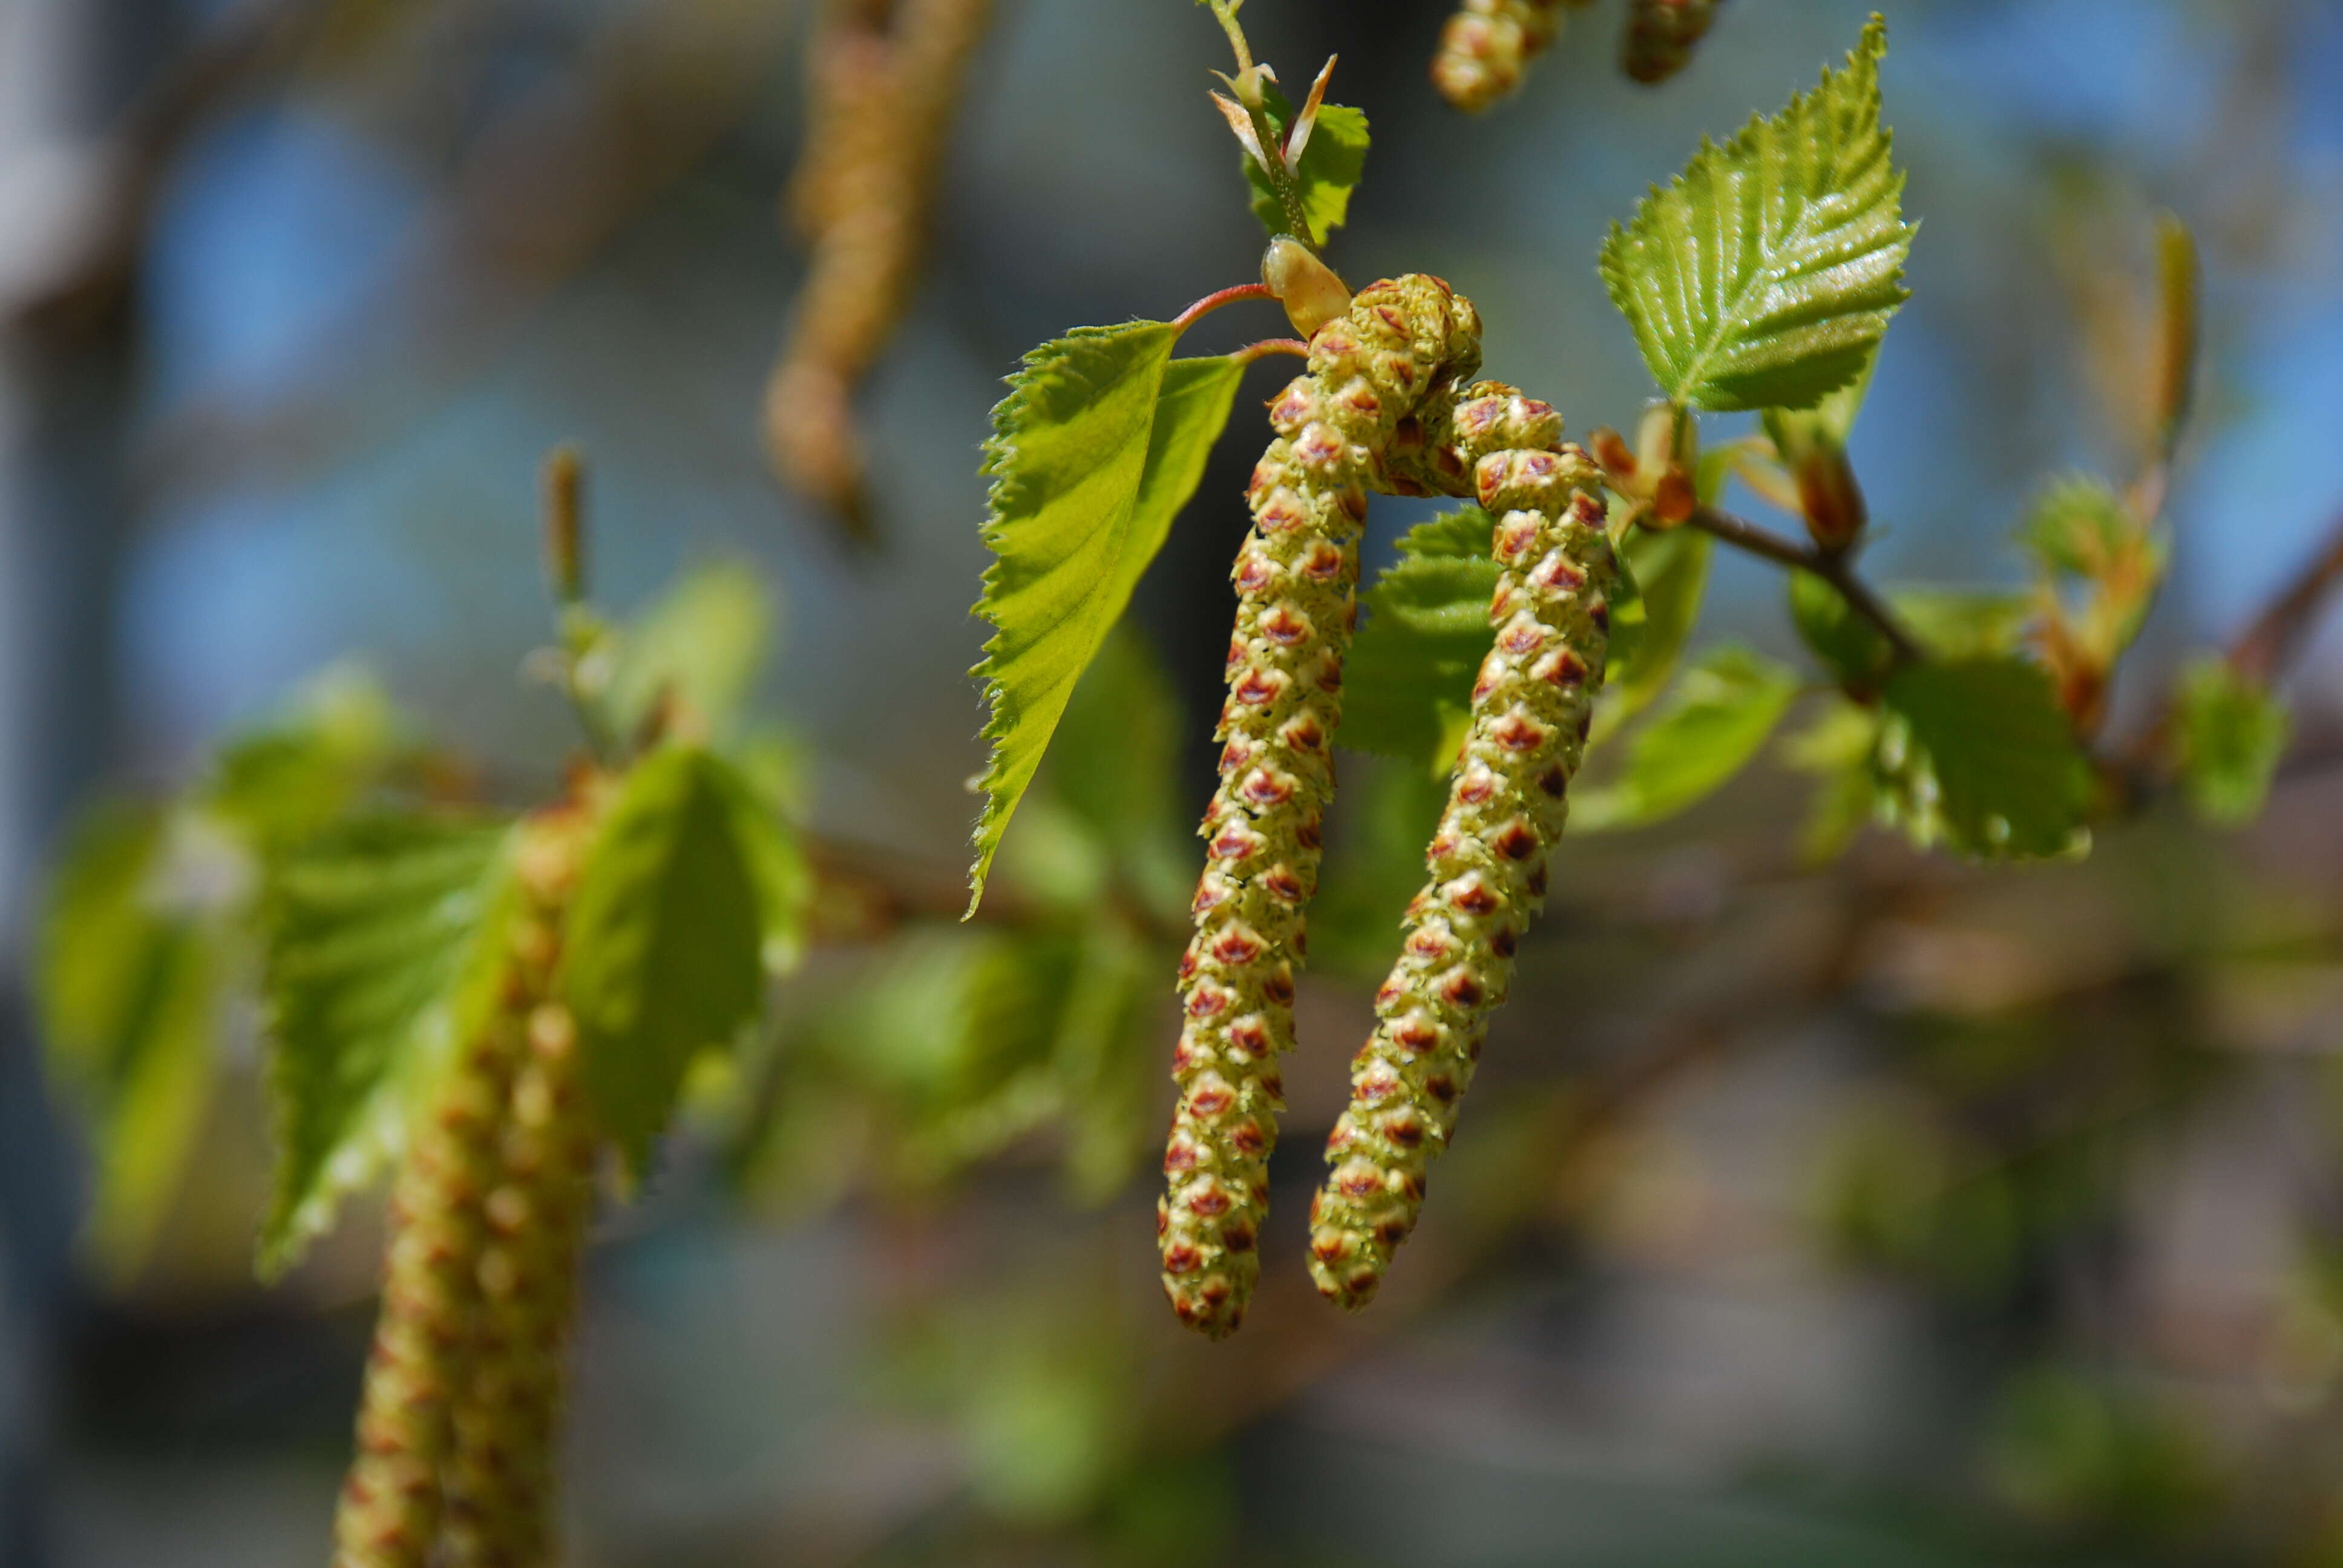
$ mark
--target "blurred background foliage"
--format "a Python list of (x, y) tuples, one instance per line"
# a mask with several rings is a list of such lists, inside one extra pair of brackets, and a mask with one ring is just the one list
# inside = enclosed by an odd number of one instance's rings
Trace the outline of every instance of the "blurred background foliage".
[[(1242, 1336), (1192, 1343), (1159, 1300), (1143, 1176), (1169, 1106), (1170, 983), (1194, 859), (1250, 438), (1232, 435), (1070, 715), (980, 924), (958, 924), (977, 740), (978, 447), (1001, 373), (1071, 321), (1158, 316), (1251, 273), (1259, 245), (1205, 88), (1222, 41), (1185, 0), (1003, 0), (948, 146), (924, 285), (863, 397), (870, 551), (769, 477), (759, 399), (806, 258), (776, 216), (799, 143), (806, 5), (787, 1), (16, 0), (0, 14), (0, 1560), (26, 1565), (304, 1562), (323, 1542), (364, 1346), (379, 1235), (360, 1214), (270, 1292), (249, 1271), (268, 1157), (238, 915), (268, 835), (386, 783), (462, 799), (542, 797), (572, 741), (561, 705), (519, 673), (545, 626), (529, 489), (538, 452), (572, 435), (595, 456), (597, 592), (646, 610), (636, 642), (689, 678), (812, 832), (824, 882), (814, 948), (756, 1052), (691, 1084), (692, 1120), (633, 1207), (611, 1211), (590, 1267), (568, 1501), (580, 1563), (2343, 1563), (2343, 654), (2332, 624), (2294, 664), (2295, 745), (2258, 823), (2220, 834), (2167, 807), (2100, 835), (2091, 860), (1979, 873), (1865, 833), (1827, 870), (1800, 852), (1812, 784), (1782, 758), (1663, 828), (1571, 843), (1423, 1231), (1370, 1315), (1339, 1320), (1302, 1282), (1301, 1214), (1438, 793), (1413, 768), (1350, 757), (1302, 1005), (1268, 1282)], [(2116, 736), (2147, 724), (2188, 648), (2224, 643), (2324, 545), (2343, 475), (2343, 12), (2323, 0), (1890, 0), (1886, 106), (1924, 233), (1852, 451), (1879, 523), (1878, 573), (2016, 587), (2012, 534), (2043, 474), (2130, 466), (2156, 209), (2179, 212), (2204, 248), (2206, 371), (2170, 508), (2176, 574), (2110, 706)], [(1423, 80), (1443, 5), (1255, 0), (1247, 25), (1289, 80), (1339, 50), (1338, 95), (1370, 113), (1375, 148), (1333, 259), (1350, 277), (1431, 269), (1473, 296), (1490, 326), (1489, 365), (1589, 427), (1633, 418), (1644, 373), (1592, 266), (1603, 227), (1709, 135), (1778, 103), (1854, 37), (1865, 0), (1735, 0), (1684, 77), (1647, 92), (1615, 74), (1607, 18), (1584, 20), (1507, 106), (1463, 121)], [(1722, 551), (1696, 646), (1795, 647), (1775, 574)], [(149, 890), (46, 995), (47, 1078), (30, 1004), (38, 907), (124, 910), (126, 878)], [(1433, 512), (1378, 502), (1371, 551)], [(1197, 348), (1238, 343), (1258, 324), (1214, 317)]]

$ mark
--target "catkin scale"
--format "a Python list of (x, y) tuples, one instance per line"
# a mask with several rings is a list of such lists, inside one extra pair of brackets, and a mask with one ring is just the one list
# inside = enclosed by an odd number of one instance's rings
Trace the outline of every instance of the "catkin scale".
[(567, 1344), (577, 1303), (597, 1141), (578, 1077), (577, 1030), (570, 1013), (549, 994), (559, 956), (563, 919), (584, 844), (588, 813), (569, 808), (534, 819), (537, 835), (524, 843), (518, 875), (528, 908), (520, 944), (529, 957), (513, 1003), (522, 1013), (524, 1047), (511, 1079), (490, 1184), (481, 1201), (484, 1240), (478, 1261), (470, 1372), (455, 1402), (447, 1478), (447, 1561), (453, 1568), (540, 1568), (553, 1560), (558, 1442)]
[(1604, 668), (1617, 566), (1605, 528), (1598, 471), (1578, 448), (1560, 445), (1561, 422), (1551, 408), (1500, 384), (1483, 382), (1427, 418), (1426, 472), (1448, 480), (1467, 473), (1479, 502), (1494, 516), (1493, 553), (1503, 571), (1489, 610), (1495, 638), (1474, 682), (1470, 726), (1454, 767), (1447, 805), (1426, 855), (1429, 880), (1408, 908), (1401, 956), (1376, 997), (1378, 1027), (1353, 1062), (1353, 1095), (1327, 1142), (1328, 1178), (1312, 1202), (1310, 1271), (1322, 1293), (1351, 1309), (1367, 1302), (1421, 1211), (1429, 1163), (1445, 1148), (1483, 1044), (1488, 1014), (1505, 999), (1518, 941), (1545, 895), (1547, 855), (1563, 832), (1569, 783), (1578, 766)]
[(1257, 1246), (1267, 1201), (1266, 1168), (1282, 1101), (1276, 1058), (1291, 1045), (1294, 970), (1304, 951), (1303, 910), (1317, 881), (1321, 818), (1332, 791), (1332, 740), (1340, 719), (1342, 669), (1354, 621), (1358, 542), (1369, 489), (1392, 487), (1386, 461), (1397, 427), (1479, 365), (1478, 317), (1438, 278), (1413, 275), (1372, 285), (1311, 337), (1309, 366), (1270, 406), (1276, 435), (1247, 487), (1255, 523), (1232, 572), (1240, 600), (1227, 664), (1229, 695), (1219, 723), (1220, 783), (1201, 828), (1208, 856), (1193, 903), (1195, 933), (1179, 968), (1182, 1026), (1173, 1061), (1180, 1094), (1164, 1161), (1167, 1186), (1157, 1212), (1164, 1290), (1181, 1321), (1215, 1339), (1234, 1332), (1259, 1272)]
[(1455, 107), (1473, 114), (1483, 111), (1517, 90), (1529, 61), (1553, 45), (1563, 29), (1562, 5), (1583, 5), (1588, 0), (1464, 0), (1444, 25), (1430, 72), (1436, 88)]

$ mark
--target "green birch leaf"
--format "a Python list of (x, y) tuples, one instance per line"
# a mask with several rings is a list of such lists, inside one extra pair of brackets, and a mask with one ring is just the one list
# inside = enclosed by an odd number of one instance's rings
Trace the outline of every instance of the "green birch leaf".
[(758, 1014), (763, 998), (763, 955), (775, 916), (775, 842), (760, 828), (771, 814), (739, 772), (702, 748), (677, 745), (656, 751), (627, 774), (587, 857), (573, 900), (558, 987), (578, 1020), (584, 1084), (602, 1130), (613, 1139), (639, 1177), (651, 1144), (667, 1124), (688, 1069), (703, 1050), (729, 1047)]
[(492, 988), (505, 922), (493, 916), (508, 899), (511, 833), (505, 828), (428, 816), (353, 818), (274, 865), (264, 894), (265, 985), (273, 1051), (269, 1078), (279, 1141), (277, 1193), (259, 1238), (263, 1276), (280, 1274), (331, 1221), (339, 1198), (366, 1182), (403, 1140), (406, 1117), (474, 1010), (463, 1005), (467, 993)]
[(1895, 309), (1907, 295), (1899, 279), (1914, 231), (1899, 216), (1903, 176), (1891, 164), (1891, 136), (1879, 124), (1878, 65), (1885, 48), (1885, 24), (1875, 15), (1845, 65), (1771, 118), (1756, 117), (1723, 146), (1706, 143), (1670, 187), (1649, 194), (1630, 225), (1612, 226), (1600, 266), (1612, 299), (1627, 320), (1657, 384), (1674, 400), (1715, 410), (1807, 407), (1860, 377)]
[(1349, 749), (1437, 765), (1448, 759), (1441, 754), (1459, 720), (1469, 713), (1473, 681), (1494, 638), (1487, 610), (1500, 574), (1492, 552), (1493, 523), (1485, 510), (1469, 506), (1419, 525), (1397, 540), (1398, 558), (1363, 597), (1365, 613), (1346, 666), (1344, 711), (1335, 742)]
[(1931, 657), (1944, 661), (2011, 655), (2018, 650), (2027, 624), (2036, 611), (2032, 599), (2024, 593), (1992, 588), (1907, 585), (1888, 588), (1887, 598), (1906, 627)]
[(2099, 578), (2143, 531), (2124, 501), (2105, 481), (2087, 475), (2069, 475), (2050, 481), (2034, 499), (2017, 535), (2020, 544), (2049, 571), (2082, 578)]
[(773, 628), (774, 608), (770, 591), (751, 569), (736, 563), (718, 563), (692, 568), (634, 619), (618, 637), (607, 699), (612, 720), (621, 737), (637, 734), (662, 699), (674, 702), (698, 719), (699, 732), (721, 740), (734, 736), (765, 662)]
[(1894, 649), (1875, 625), (1856, 611), (1835, 586), (1815, 573), (1794, 569), (1787, 575), (1786, 592), (1793, 623), (1804, 642), (1835, 680), (1845, 688), (1859, 692), (1874, 690), (1894, 664)]
[(1845, 447), (1866, 396), (1877, 358), (1875, 344), (1853, 379), (1823, 397), (1810, 408), (1799, 410), (1768, 406), (1761, 415), (1763, 427), (1785, 463), (1795, 468), (1800, 453), (1817, 447)]
[(2285, 704), (2265, 687), (2238, 674), (2226, 659), (2208, 655), (2192, 662), (2181, 674), (2176, 694), (2175, 737), (2183, 789), (2193, 809), (2206, 821), (2220, 827), (2241, 827), (2258, 816), (2290, 738), (2291, 719)]
[(1636, 586), (1643, 620), (1638, 635), (1629, 643), (1615, 638), (1604, 689), (1598, 699), (1589, 739), (1590, 748), (1604, 743), (1660, 695), (1674, 672), (1676, 662), (1697, 620), (1704, 598), (1714, 543), (1713, 536), (1689, 528), (1655, 531), (1638, 528), (1631, 531), (1621, 552), (1622, 563)]
[(79, 822), (47, 893), (38, 933), (34, 980), (50, 1073), (80, 1111), (90, 1133), (96, 1170), (81, 1244), (102, 1276), (121, 1283), (143, 1260), (178, 1187), (208, 1104), (219, 1055), (216, 1039), (224, 956), (216, 920), (172, 889), (167, 857), (174, 817), (161, 809), (124, 805), (100, 808)]
[(1569, 824), (1576, 831), (1601, 831), (1646, 825), (1676, 814), (1704, 799), (1737, 773), (1762, 748), (1800, 689), (1795, 671), (1744, 647), (1730, 644), (1713, 649), (1683, 671), (1664, 703), (1629, 745), (1624, 769), (1616, 779), (1575, 792)]
[(1777, 752), (1786, 767), (1815, 776), (1816, 785), (1799, 839), (1801, 861), (1816, 867), (1836, 859), (1876, 812), (1876, 792), (1871, 763), (1878, 735), (1879, 719), (1874, 710), (1834, 694), (1810, 726), (1785, 740)]
[(1036, 771), (1075, 685), (1116, 622), (1177, 513), (1199, 482), (1212, 444), (1226, 421), (1242, 367), (1229, 358), (1171, 361), (1178, 328), (1164, 323), (1134, 322), (1113, 327), (1082, 328), (1031, 352), (994, 413), (982, 470), (993, 477), (983, 538), (995, 555), (976, 612), (997, 628), (974, 672), (986, 680), (991, 716), (982, 733), (995, 744), (980, 786), (986, 800), (973, 836), (970, 913), (1014, 809)]
[(283, 852), (325, 829), (383, 780), (407, 745), (403, 723), (381, 688), (369, 675), (337, 668), (312, 682), (285, 717), (223, 746), (196, 795), (204, 809), (227, 825), (237, 839), (264, 858)]
[(2038, 858), (2075, 852), (2088, 843), (2084, 820), (2092, 786), (2088, 766), (2044, 671), (2018, 658), (2008, 657), (1906, 665), (1891, 673), (1882, 689), (1884, 713), (1873, 765), (1883, 818), (1924, 847), (1940, 842), (1963, 854), (1984, 859)]
[[(1322, 246), (1334, 229), (1344, 225), (1351, 195), (1362, 177), (1370, 139), (1366, 115), (1357, 108), (1322, 102), (1310, 141), (1303, 149), (1297, 174), (1302, 206), (1313, 233), (1303, 237), (1314, 247)], [(1272, 236), (1284, 233), (1288, 226), (1266, 173), (1247, 155), (1242, 155), (1242, 166), (1252, 193), (1251, 209)], [(1276, 137), (1282, 143), (1294, 110), (1274, 84), (1264, 84), (1265, 106)]]

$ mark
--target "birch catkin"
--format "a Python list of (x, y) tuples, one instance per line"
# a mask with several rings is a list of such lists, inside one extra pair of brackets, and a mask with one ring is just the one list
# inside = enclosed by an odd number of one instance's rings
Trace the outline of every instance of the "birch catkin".
[[(496, 1176), (498, 1136), (516, 1063), (523, 1049), (525, 1007), (499, 1004), (461, 1046), (435, 1101), (417, 1125), (394, 1185), (385, 1283), (357, 1421), (357, 1451), (340, 1494), (336, 1524), (336, 1568), (421, 1568), (429, 1561), (443, 1515), (442, 1472), (452, 1448), (451, 1403), (470, 1373), (470, 1335), (478, 1298), (478, 1269), (486, 1241), (484, 1201)], [(505, 996), (518, 994), (522, 960), (508, 963)]]
[(461, 1568), (543, 1568), (554, 1559), (557, 1456), (567, 1343), (577, 1304), (596, 1142), (578, 1080), (577, 1031), (569, 1012), (548, 994), (559, 954), (564, 913), (585, 846), (588, 813), (573, 806), (541, 814), (530, 823), (518, 868), (528, 914), (522, 945), (529, 957), (513, 1000), (525, 1020), (523, 1050), (512, 1080), (488, 1188), (481, 1201), (485, 1241), (478, 1255), (470, 1372), (455, 1401), (447, 1483), (447, 1562)]
[(1516, 945), (1546, 891), (1545, 858), (1563, 832), (1568, 786), (1582, 757), (1594, 699), (1603, 680), (1617, 566), (1606, 532), (1598, 471), (1578, 448), (1559, 445), (1562, 422), (1551, 408), (1498, 383), (1470, 387), (1447, 419), (1431, 419), (1433, 470), (1469, 476), (1480, 503), (1496, 517), (1493, 548), (1503, 571), (1490, 610), (1496, 639), (1475, 680), (1469, 732), (1457, 759), (1447, 807), (1426, 854), (1430, 879), (1408, 910), (1402, 956), (1377, 995), (1378, 1027), (1353, 1061), (1352, 1099), (1328, 1141), (1329, 1178), (1312, 1202), (1310, 1270), (1322, 1293), (1351, 1309), (1367, 1302), (1421, 1211), (1428, 1166), (1445, 1146), (1482, 1046), (1488, 1015), (1506, 996)]
[(1529, 61), (1553, 45), (1563, 30), (1562, 6), (1578, 7), (1588, 0), (1464, 0), (1443, 28), (1430, 72), (1436, 88), (1455, 107), (1476, 114), (1516, 91)]
[(1181, 1321), (1216, 1339), (1239, 1326), (1258, 1270), (1257, 1242), (1267, 1203), (1266, 1166), (1282, 1100), (1276, 1057), (1291, 1045), (1294, 968), (1303, 953), (1303, 910), (1317, 879), (1322, 813), (1332, 791), (1332, 739), (1339, 721), (1342, 668), (1355, 617), (1358, 540), (1370, 488), (1389, 488), (1385, 464), (1395, 429), (1429, 397), (1478, 367), (1478, 321), (1471, 307), (1435, 277), (1415, 275), (1371, 286), (1311, 337), (1308, 372), (1287, 386), (1270, 409), (1276, 434), (1247, 490), (1255, 522), (1232, 571), (1240, 603), (1227, 663), (1229, 694), (1219, 725), (1221, 781), (1202, 824), (1208, 859), (1194, 899), (1195, 935), (1180, 965), (1183, 1025), (1173, 1063), (1181, 1095), (1164, 1159), (1168, 1190), (1158, 1206), (1163, 1285)]
[(1696, 45), (1712, 25), (1720, 0), (1630, 0), (1629, 15), (1622, 36), (1621, 61), (1623, 71), (1634, 80), (1649, 85), (1663, 82), (1685, 67)]

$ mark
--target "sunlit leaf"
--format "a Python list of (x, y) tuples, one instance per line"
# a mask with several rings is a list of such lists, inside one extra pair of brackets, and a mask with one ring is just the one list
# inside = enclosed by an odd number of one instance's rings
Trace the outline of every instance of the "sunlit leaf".
[(401, 721), (378, 684), (362, 672), (337, 668), (313, 681), (282, 718), (225, 744), (197, 794), (206, 809), (230, 825), (238, 839), (264, 857), (292, 848), (325, 828), (381, 781), (404, 744)]
[(273, 868), (265, 897), (266, 986), (272, 1048), (269, 1079), (279, 1143), (277, 1191), (259, 1241), (263, 1273), (279, 1273), (330, 1221), (340, 1197), (367, 1181), (400, 1142), (412, 1100), (448, 1052), (462, 1020), (465, 982), (500, 956), (501, 921), (490, 917), (505, 895), (510, 834), (503, 828), (434, 817), (360, 817), (337, 827)]
[(1798, 677), (1789, 668), (1736, 644), (1715, 648), (1684, 670), (1649, 722), (1633, 737), (1621, 774), (1604, 784), (1579, 789), (1571, 808), (1570, 827), (1576, 831), (1599, 831), (1655, 823), (1700, 801), (1735, 775), (1761, 749), (1798, 690)]
[[(1313, 232), (1298, 237), (1322, 246), (1334, 229), (1345, 223), (1351, 194), (1361, 180), (1370, 140), (1367, 118), (1362, 109), (1322, 102), (1313, 130), (1300, 159), (1297, 178), (1303, 210)], [(1252, 210), (1272, 235), (1286, 232), (1288, 224), (1265, 172), (1246, 155), (1242, 166), (1252, 192)], [(1274, 84), (1264, 84), (1265, 104), (1273, 132), (1282, 143), (1294, 111)]]
[(769, 863), (783, 841), (768, 835), (770, 812), (749, 784), (723, 759), (693, 746), (672, 746), (655, 752), (629, 771), (587, 856), (570, 912), (558, 988), (577, 1016), (584, 1082), (599, 1123), (639, 1174), (652, 1141), (666, 1125), (687, 1070), (701, 1050), (729, 1046), (759, 1012), (764, 989), (760, 959), (774, 920), (775, 878), (788, 873)]
[(1907, 664), (1892, 673), (1883, 688), (1884, 718), (1874, 759), (1883, 816), (1923, 846), (1941, 842), (1964, 854), (1987, 859), (2043, 857), (2072, 852), (2085, 841), (2084, 815), (2091, 787), (2087, 764), (2043, 671), (2016, 658)]
[(975, 673), (985, 678), (991, 713), (983, 733), (995, 746), (980, 785), (986, 799), (975, 832), (970, 910), (981, 898), (985, 877), (1016, 805), (1030, 784), (1077, 681), (1117, 620), (1176, 515), (1199, 481), (1209, 449), (1226, 420), (1242, 367), (1229, 358), (1171, 362), (1176, 327), (1136, 321), (1116, 327), (1083, 328), (1032, 351), (995, 412), (983, 469), (993, 477), (984, 538), (995, 555), (976, 611), (997, 628)]
[(1885, 25), (1875, 15), (1847, 63), (1771, 118), (1757, 117), (1722, 146), (1707, 143), (1669, 188), (1651, 192), (1628, 226), (1614, 226), (1603, 250), (1602, 271), (1612, 298), (1630, 324), (1654, 379), (1672, 398), (1715, 410), (1808, 407), (1858, 378), (1906, 292), (1899, 281), (1914, 230), (1899, 216), (1903, 176), (1891, 165), (1891, 136), (1879, 124), (1878, 65), (1885, 47)]
[(2291, 736), (2291, 719), (2284, 703), (2265, 687), (2237, 673), (2227, 660), (2208, 655), (2191, 663), (2182, 673), (2176, 690), (2174, 735), (2182, 783), (2191, 807), (2207, 821), (2224, 827), (2242, 826), (2258, 816)]

